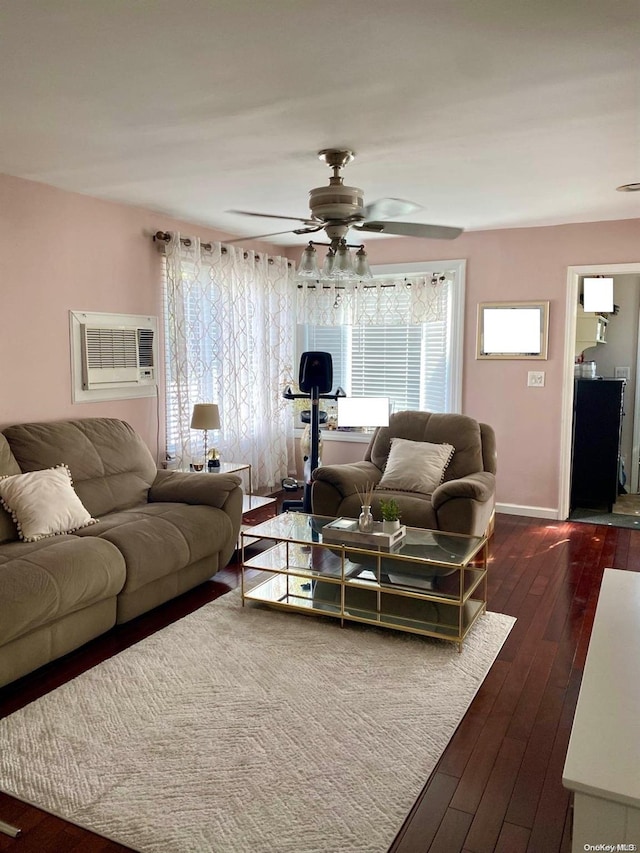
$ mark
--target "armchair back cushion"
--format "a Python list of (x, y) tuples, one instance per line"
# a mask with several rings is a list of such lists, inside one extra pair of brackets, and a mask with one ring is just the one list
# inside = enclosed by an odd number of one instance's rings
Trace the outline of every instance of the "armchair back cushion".
[(69, 467), (77, 495), (90, 514), (96, 518), (111, 512), (146, 504), (149, 489), (157, 474), (156, 466), (150, 452), (139, 435), (125, 421), (105, 418), (91, 418), (73, 421), (23, 424), (5, 429), (4, 434), (10, 444), (14, 459), (22, 472), (51, 468), (64, 462)]
[(485, 470), (495, 475), (496, 467), (495, 439), (492, 430), (486, 427), (488, 446), (483, 448), (482, 425), (472, 418), (464, 415), (409, 411), (403, 411), (390, 416), (389, 427), (381, 427), (376, 430), (365, 454), (365, 460), (373, 462), (379, 469), (384, 470), (390, 451), (392, 438), (396, 437), (419, 442), (428, 442), (434, 444), (452, 444), (455, 448), (455, 452), (444, 473), (443, 483)]

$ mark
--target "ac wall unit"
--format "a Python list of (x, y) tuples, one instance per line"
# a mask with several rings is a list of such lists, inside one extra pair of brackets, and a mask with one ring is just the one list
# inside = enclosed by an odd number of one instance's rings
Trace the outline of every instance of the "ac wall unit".
[(80, 327), (82, 351), (82, 386), (84, 390), (119, 388), (147, 385), (154, 385), (156, 381), (153, 344), (154, 340), (154, 330), (149, 328), (118, 326), (91, 326), (82, 323)]

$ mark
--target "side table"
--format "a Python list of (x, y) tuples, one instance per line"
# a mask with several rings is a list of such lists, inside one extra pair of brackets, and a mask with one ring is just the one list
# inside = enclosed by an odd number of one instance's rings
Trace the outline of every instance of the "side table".
[(247, 508), (243, 507), (243, 512), (248, 511), (252, 509), (252, 467), (250, 463), (236, 462), (222, 462), (213, 469), (209, 469), (209, 473), (238, 473), (246, 471), (248, 480), (248, 489), (243, 499), (243, 505), (245, 500), (247, 500)]

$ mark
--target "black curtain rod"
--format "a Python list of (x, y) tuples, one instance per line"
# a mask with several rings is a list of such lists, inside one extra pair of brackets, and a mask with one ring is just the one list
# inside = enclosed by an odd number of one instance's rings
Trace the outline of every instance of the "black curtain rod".
[[(160, 242), (169, 243), (173, 236), (168, 232), (157, 231), (153, 238), (154, 242)], [(191, 247), (193, 242), (190, 238), (182, 237), (180, 239), (181, 244), (187, 247)], [(207, 251), (213, 251), (213, 243), (201, 243), (201, 248)], [(221, 253), (224, 254), (228, 253), (228, 249), (225, 245), (221, 245)], [(246, 260), (249, 256), (249, 252), (245, 250), (242, 255)], [(274, 259), (269, 257), (266, 261), (270, 264), (274, 264)], [(260, 254), (255, 253), (255, 260), (259, 261), (261, 257)], [(289, 267), (293, 266), (292, 262), (288, 260), (288, 265)]]

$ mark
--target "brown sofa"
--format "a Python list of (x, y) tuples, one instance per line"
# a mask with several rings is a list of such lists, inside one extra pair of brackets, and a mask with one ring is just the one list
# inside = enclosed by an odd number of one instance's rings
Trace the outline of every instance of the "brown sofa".
[(357, 489), (363, 492), (367, 483), (378, 484), (383, 476), (393, 438), (436, 444), (450, 444), (455, 448), (452, 458), (445, 470), (443, 482), (428, 494), (414, 491), (375, 490), (372, 505), (373, 517), (380, 519), (380, 498), (395, 498), (400, 508), (402, 523), (408, 526), (476, 535), (491, 531), (495, 507), (496, 445), (493, 428), (464, 415), (409, 411), (403, 411), (390, 416), (388, 427), (381, 427), (375, 431), (362, 461), (348, 464), (338, 464), (316, 468), (312, 476), (312, 509), (315, 514), (334, 517), (358, 517), (361, 507)]
[(64, 422), (24, 424), (10, 427), (0, 434), (0, 476), (40, 470), (64, 463), (69, 467), (78, 498), (98, 522), (64, 535), (51, 536), (34, 542), (20, 542), (16, 525), (9, 514), (0, 507), (0, 687), (74, 649), (119, 623), (125, 622), (205, 581), (228, 563), (236, 547), (242, 515), (242, 490), (238, 476), (219, 474), (195, 474), (158, 470), (146, 445), (128, 424), (116, 419), (96, 418)]

